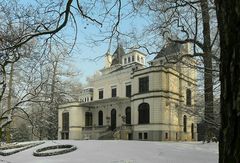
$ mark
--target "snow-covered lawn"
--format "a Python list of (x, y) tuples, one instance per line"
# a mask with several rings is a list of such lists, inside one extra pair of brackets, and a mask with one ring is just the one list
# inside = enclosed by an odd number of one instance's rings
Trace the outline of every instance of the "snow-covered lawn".
[[(207, 144), (203, 144), (200, 142), (158, 142), (136, 141), (129, 141), (107, 140), (106, 141), (100, 140), (90, 140), (78, 141), (68, 140), (64, 141), (57, 140), (59, 141), (46, 141), (45, 143), (12, 155), (8, 156), (0, 156), (0, 163), (56, 163), (218, 163), (218, 144), (214, 143)], [(59, 144), (64, 144), (75, 145), (78, 149), (72, 152), (65, 154), (53, 156), (43, 157), (37, 157), (33, 156), (33, 152), (38, 149), (44, 147)]]

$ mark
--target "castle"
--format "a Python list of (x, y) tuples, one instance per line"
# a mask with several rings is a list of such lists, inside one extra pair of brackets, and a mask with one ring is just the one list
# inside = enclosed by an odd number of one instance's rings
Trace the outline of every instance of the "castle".
[(115, 51), (112, 55), (108, 52), (105, 56), (105, 64), (104, 68), (100, 70), (101, 75), (94, 77), (91, 82), (91, 87), (86, 88), (81, 91), (78, 102), (72, 102), (60, 105), (58, 109), (58, 139), (113, 139), (136, 140), (163, 141), (197, 140), (196, 120), (195, 116), (190, 113), (194, 110), (196, 86), (196, 79), (197, 75), (194, 66), (190, 67), (186, 64), (196, 64), (192, 58), (183, 58), (180, 63), (177, 59), (183, 55), (191, 53), (191, 47), (187, 44), (167, 43), (161, 50), (154, 59), (148, 62), (149, 66), (146, 66), (146, 55), (138, 50), (133, 49), (126, 53), (121, 45), (118, 45)]

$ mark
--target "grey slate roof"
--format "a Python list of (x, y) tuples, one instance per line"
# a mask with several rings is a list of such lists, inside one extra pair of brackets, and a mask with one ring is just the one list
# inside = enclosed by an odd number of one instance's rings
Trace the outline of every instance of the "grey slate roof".
[(113, 54), (113, 58), (111, 66), (117, 64), (122, 64), (122, 58), (125, 54), (123, 47), (121, 44), (118, 44), (117, 48)]
[(178, 43), (173, 42), (169, 42), (165, 47), (163, 47), (154, 59), (156, 59), (166, 56), (173, 54), (176, 54), (180, 52), (183, 45)]

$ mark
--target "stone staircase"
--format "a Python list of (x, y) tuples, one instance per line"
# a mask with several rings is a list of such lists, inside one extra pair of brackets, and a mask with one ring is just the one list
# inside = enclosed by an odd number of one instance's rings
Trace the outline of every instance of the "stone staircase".
[(113, 131), (109, 130), (99, 136), (98, 139), (99, 140), (114, 140), (113, 133)]

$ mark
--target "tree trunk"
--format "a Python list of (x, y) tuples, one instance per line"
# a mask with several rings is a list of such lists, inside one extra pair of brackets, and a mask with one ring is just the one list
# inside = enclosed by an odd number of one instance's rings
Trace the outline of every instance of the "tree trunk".
[(215, 0), (217, 8), (218, 25), (220, 32), (221, 59), (220, 77), (221, 85), (221, 128), (220, 132), (219, 153), (219, 163), (240, 163), (240, 71), (240, 28), (239, 30), (240, 22), (240, 4), (239, 0)]
[(203, 55), (204, 65), (204, 90), (205, 96), (204, 94), (205, 104), (205, 123), (206, 125), (205, 136), (208, 140), (208, 141), (214, 136), (213, 129), (214, 127), (210, 124), (213, 124), (210, 122), (214, 122), (213, 109), (213, 84), (212, 65), (212, 51), (211, 46), (210, 27), (210, 18), (209, 13), (208, 0), (202, 0), (200, 1), (201, 7), (202, 16), (203, 24), (203, 34), (204, 40), (203, 45), (204, 57)]
[(56, 120), (57, 122), (58, 113), (56, 109), (55, 91), (56, 83), (57, 74), (58, 66), (58, 59), (55, 59), (57, 60), (52, 63), (53, 69), (53, 73), (52, 77), (51, 90), (50, 109), (50, 116), (48, 117), (48, 121), (51, 122), (48, 127), (48, 139), (52, 140), (57, 139), (57, 135), (58, 129), (57, 123)]
[[(7, 108), (9, 111), (8, 115), (9, 114), (12, 114), (11, 106), (12, 98), (12, 92), (13, 80), (14, 64), (15, 63), (11, 63), (10, 72), (9, 84), (8, 85), (9, 89), (7, 103)], [(6, 142), (9, 143), (11, 142), (11, 131), (10, 124), (12, 123), (9, 123), (6, 127)]]

